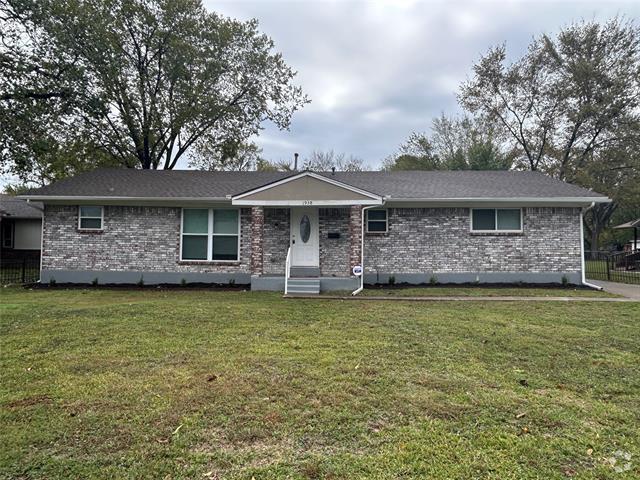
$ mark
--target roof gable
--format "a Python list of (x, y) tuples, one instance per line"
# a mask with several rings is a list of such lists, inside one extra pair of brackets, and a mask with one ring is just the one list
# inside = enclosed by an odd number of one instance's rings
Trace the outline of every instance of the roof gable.
[(382, 197), (376, 194), (321, 175), (307, 171), (257, 188), (232, 197), (232, 204), (237, 205), (331, 205), (374, 205), (382, 203)]

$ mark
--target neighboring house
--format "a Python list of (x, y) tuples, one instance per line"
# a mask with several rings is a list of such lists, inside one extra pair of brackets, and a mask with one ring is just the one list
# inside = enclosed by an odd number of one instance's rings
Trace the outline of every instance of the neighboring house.
[(40, 259), (43, 206), (42, 203), (36, 202), (29, 203), (23, 199), (8, 195), (0, 194), (0, 260)]
[(359, 265), (364, 267), (363, 283), (425, 283), (510, 282), (545, 283), (566, 281), (579, 285), (583, 280), (582, 211), (596, 202), (609, 202), (603, 195), (532, 172), (496, 171), (425, 171), (316, 173), (165, 171), (100, 169), (32, 191), (24, 197), (45, 203), (41, 281), (72, 282), (135, 283), (142, 279), (145, 284), (193, 282), (245, 284), (260, 290), (284, 290), (287, 271), (292, 275), (289, 292), (360, 288)]

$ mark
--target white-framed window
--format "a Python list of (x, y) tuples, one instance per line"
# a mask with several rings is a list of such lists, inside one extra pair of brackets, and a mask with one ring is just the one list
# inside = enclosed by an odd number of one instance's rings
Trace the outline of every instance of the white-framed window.
[(78, 228), (82, 230), (103, 230), (104, 212), (104, 208), (101, 206), (79, 206), (78, 224)]
[(388, 229), (388, 218), (386, 209), (370, 209), (366, 211), (366, 231), (372, 233), (386, 233)]
[(522, 209), (518, 208), (475, 208), (471, 210), (471, 231), (476, 232), (522, 232), (523, 228), (522, 219)]
[(206, 261), (235, 262), (239, 261), (240, 237), (240, 215), (238, 209), (218, 208), (182, 208), (180, 259), (184, 261)]
[(13, 249), (14, 247), (14, 237), (15, 239), (14, 230), (14, 222), (5, 220), (1, 225), (2, 229), (2, 248)]

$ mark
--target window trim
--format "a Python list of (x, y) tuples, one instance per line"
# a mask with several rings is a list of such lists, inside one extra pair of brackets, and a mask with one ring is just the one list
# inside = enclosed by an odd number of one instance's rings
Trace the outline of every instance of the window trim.
[[(1, 245), (3, 249), (11, 249), (11, 250), (15, 248), (15, 223), (12, 221), (6, 221), (2, 223), (2, 240), (1, 238), (2, 243)], [(10, 232), (9, 241), (9, 245), (5, 245), (5, 236), (7, 229), (8, 226)]]
[[(523, 222), (524, 221), (523, 208), (511, 208), (489, 207), (484, 207), (480, 208), (471, 208), (470, 217), (470, 233), (523, 233)], [(520, 213), (520, 229), (510, 229), (508, 230), (498, 229), (498, 210), (518, 210)], [(487, 230), (474, 229), (473, 221), (474, 217), (473, 212), (476, 210), (494, 210), (494, 215), (495, 229)]]
[[(240, 262), (241, 242), (241, 213), (240, 208), (212, 207), (181, 207), (181, 214), (179, 250), (179, 261), (187, 263), (219, 263), (234, 264)], [(213, 236), (224, 236), (237, 237), (237, 255), (235, 260), (223, 260), (213, 259)], [(183, 235), (192, 236), (207, 236), (207, 259), (183, 259)], [(208, 210), (208, 220), (207, 233), (184, 233), (184, 210)], [(213, 228), (214, 210), (231, 210), (236, 211), (238, 220), (237, 225), (237, 233), (214, 233)]]
[[(78, 205), (78, 230), (85, 231), (104, 231), (104, 206), (94, 205)], [(99, 207), (101, 212), (100, 217), (92, 216), (82, 216), (81, 209), (84, 207)], [(95, 219), (100, 218), (100, 228), (87, 228), (81, 226), (81, 220), (84, 219)]]
[[(366, 217), (365, 221), (366, 227), (366, 233), (377, 234), (381, 234), (388, 233), (388, 209), (384, 208), (376, 208), (372, 209), (366, 209)], [(385, 212), (385, 216), (384, 220), (370, 220), (373, 222), (380, 222), (378, 223), (384, 222), (385, 226), (384, 232), (380, 230), (376, 231), (369, 231), (369, 211), (381, 211)]]

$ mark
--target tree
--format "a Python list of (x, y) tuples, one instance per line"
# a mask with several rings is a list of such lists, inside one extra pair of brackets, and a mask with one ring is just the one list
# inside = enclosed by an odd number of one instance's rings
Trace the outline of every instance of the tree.
[(431, 136), (425, 133), (413, 133), (409, 138), (399, 149), (398, 153), (386, 159), (383, 163), (383, 168), (389, 170), (497, 170), (510, 169), (512, 162), (512, 156), (503, 151), (502, 143), (497, 130), (483, 118), (452, 118), (442, 115), (432, 121)]
[[(584, 166), (576, 174), (576, 182), (612, 197), (613, 202), (609, 204), (597, 204), (586, 212), (584, 219), (586, 237), (590, 250), (595, 251), (600, 250), (604, 244), (600, 241), (600, 236), (611, 221), (622, 223), (640, 217), (640, 127), (634, 127), (633, 131), (621, 135), (628, 139), (623, 144), (612, 146), (606, 149), (601, 149), (586, 159)], [(624, 243), (631, 232), (611, 232), (608, 236), (608, 243)]]
[(221, 146), (213, 145), (207, 142), (203, 145), (199, 145), (195, 153), (188, 164), (196, 169), (213, 171), (217, 170), (224, 171), (247, 171), (256, 170), (258, 165), (262, 165), (265, 161), (262, 157), (262, 149), (254, 143), (246, 142), (238, 142), (233, 141), (225, 143)]
[(437, 170), (441, 168), (441, 160), (435, 152), (431, 141), (425, 134), (413, 132), (406, 142), (401, 145), (397, 153), (386, 158), (383, 162), (382, 169), (387, 171), (404, 170)]
[[(583, 21), (566, 27), (554, 38), (544, 35), (534, 40), (522, 58), (510, 64), (506, 63), (506, 49), (504, 45), (492, 48), (474, 67), (474, 77), (462, 84), (458, 98), (461, 105), (473, 114), (486, 116), (502, 125), (519, 154), (519, 166), (533, 170), (541, 170), (559, 179), (596, 189), (619, 201), (621, 186), (634, 167), (633, 150), (628, 147), (635, 143), (640, 123), (640, 30), (633, 22), (617, 17), (603, 24), (592, 21)], [(588, 212), (586, 222), (592, 250), (598, 248), (599, 236), (616, 210), (616, 205), (599, 205)]]
[(473, 117), (451, 118), (443, 114), (438, 118), (434, 119), (432, 125), (432, 134), (431, 138), (436, 155), (440, 158), (442, 169), (453, 170), (506, 170), (511, 168), (513, 160), (511, 152), (505, 152), (503, 147), (504, 139), (498, 127), (483, 117)]
[(363, 159), (350, 155), (348, 156), (344, 153), (337, 153), (331, 150), (325, 152), (317, 150), (313, 150), (309, 156), (305, 158), (302, 164), (302, 169), (323, 172), (328, 172), (334, 169), (337, 171), (363, 171)]
[[(315, 150), (298, 165), (298, 170), (309, 170), (319, 172), (328, 172), (333, 170), (340, 171), (363, 171), (363, 160), (352, 155), (347, 156), (345, 153), (336, 153), (333, 149), (326, 152)], [(257, 170), (264, 171), (295, 171), (295, 167), (293, 162), (285, 160), (270, 162), (265, 160), (257, 163)]]
[(473, 68), (474, 76), (462, 85), (458, 98), (462, 106), (472, 113), (484, 115), (501, 124), (519, 150), (521, 163), (531, 170), (544, 170), (560, 179), (572, 181), (592, 153), (622, 140), (616, 135), (622, 125), (636, 123), (640, 112), (640, 33), (634, 23), (617, 17), (602, 25), (593, 21), (583, 21), (563, 29), (555, 39), (545, 35), (533, 40), (525, 56), (507, 66), (505, 45), (492, 48)]
[[(273, 40), (259, 33), (257, 21), (240, 22), (208, 12), (198, 0), (2, 0), (3, 28), (13, 32), (8, 44), (0, 50), (0, 66), (2, 73), (0, 105), (4, 112), (34, 104), (50, 113), (36, 116), (44, 131), (61, 130), (61, 137), (70, 137), (72, 132), (82, 132), (84, 139), (124, 167), (172, 169), (181, 158), (206, 139), (212, 149), (222, 149), (230, 143), (240, 144), (259, 132), (261, 121), (270, 120), (280, 128), (287, 128), (293, 113), (308, 101), (299, 88), (292, 84), (295, 73), (273, 49)], [(26, 162), (15, 148), (4, 148), (3, 163), (13, 173), (25, 176), (39, 159), (35, 154)], [(37, 72), (30, 81), (24, 81), (13, 73), (22, 69)], [(23, 46), (19, 46), (23, 33), (30, 40)], [(12, 147), (19, 142), (10, 137), (6, 144)], [(11, 121), (10, 114), (2, 117)]]

